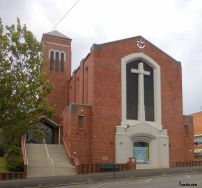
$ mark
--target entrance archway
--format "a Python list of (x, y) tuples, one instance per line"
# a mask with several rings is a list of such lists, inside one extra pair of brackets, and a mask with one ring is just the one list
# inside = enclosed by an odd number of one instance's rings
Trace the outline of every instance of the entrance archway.
[(46, 143), (49, 144), (56, 144), (60, 143), (60, 126), (51, 120), (47, 118), (43, 117), (42, 117), (39, 122), (38, 122), (33, 126), (35, 126), (37, 130), (34, 135), (32, 130), (27, 133), (27, 137), (26, 142), (29, 143), (41, 144), (43, 143), (43, 139), (45, 139)]
[[(38, 132), (35, 134), (34, 134), (31, 132), (30, 131), (27, 135), (27, 143), (34, 143), (38, 144), (43, 143), (43, 139), (45, 139), (46, 143), (49, 144), (53, 144), (54, 142), (54, 129), (51, 127), (43, 123), (39, 122), (34, 126), (36, 127)], [(36, 135), (37, 133), (41, 135)]]

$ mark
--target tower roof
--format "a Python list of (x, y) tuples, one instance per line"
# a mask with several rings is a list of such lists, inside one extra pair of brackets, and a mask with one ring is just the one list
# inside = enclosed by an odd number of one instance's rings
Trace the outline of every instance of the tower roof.
[(52, 31), (44, 34), (54, 36), (62, 38), (70, 39), (71, 40), (70, 38), (65, 35), (61, 33), (56, 30)]

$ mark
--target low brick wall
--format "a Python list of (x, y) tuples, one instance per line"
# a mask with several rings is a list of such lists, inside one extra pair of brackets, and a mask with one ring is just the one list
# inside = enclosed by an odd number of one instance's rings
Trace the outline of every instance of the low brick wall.
[[(104, 170), (101, 166), (104, 164), (80, 164), (76, 166), (75, 166), (77, 174), (83, 174), (92, 173), (103, 172), (107, 172), (107, 170)], [(131, 161), (125, 164), (116, 164), (116, 171), (133, 170), (137, 169), (136, 168), (136, 166), (134, 162)], [(112, 171), (113, 171), (113, 169), (109, 170)]]
[(200, 160), (201, 161), (197, 160), (199, 161), (195, 160), (197, 161), (190, 161), (176, 162), (171, 163), (170, 167), (171, 165), (171, 169), (173, 167), (181, 167), (196, 166), (202, 166), (202, 161)]
[(1, 173), (0, 174), (0, 180), (4, 180), (17, 179), (21, 179), (26, 178), (26, 173), (24, 172), (3, 172)]

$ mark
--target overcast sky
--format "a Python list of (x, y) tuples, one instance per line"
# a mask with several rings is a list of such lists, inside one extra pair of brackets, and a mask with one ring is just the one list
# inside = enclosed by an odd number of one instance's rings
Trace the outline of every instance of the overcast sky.
[[(80, 0), (75, 7), (58, 26), (56, 29), (69, 37), (73, 39), (72, 44), (72, 55), (73, 69), (77, 68), (81, 59), (85, 57), (93, 43), (101, 43), (141, 35), (177, 60), (182, 62), (183, 84), (183, 98), (184, 114), (190, 114), (202, 110), (202, 0), (110, 0)], [(29, 30), (34, 33), (38, 40), (41, 40), (42, 34), (51, 31), (54, 26), (58, 21), (77, 0), (0, 0), (0, 16), (3, 20), (4, 24), (16, 23), (16, 18), (19, 17), (22, 23), (27, 25)]]

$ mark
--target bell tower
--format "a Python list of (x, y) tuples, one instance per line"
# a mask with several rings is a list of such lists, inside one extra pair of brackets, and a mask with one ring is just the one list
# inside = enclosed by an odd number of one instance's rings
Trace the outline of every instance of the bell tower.
[(70, 79), (71, 75), (71, 39), (61, 33), (57, 31), (51, 31), (51, 32), (43, 34), (42, 40), (43, 50), (43, 57), (45, 62), (44, 69), (45, 72), (47, 76), (52, 87), (52, 89), (49, 95), (48, 96), (48, 101), (53, 108), (54, 110), (52, 120), (59, 124), (60, 124), (60, 116), (62, 112), (68, 104), (68, 80)]

